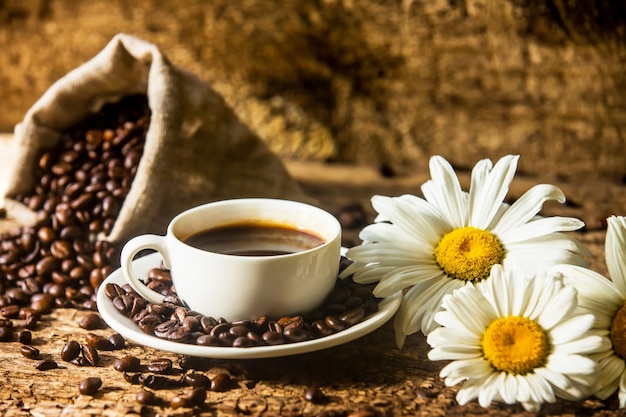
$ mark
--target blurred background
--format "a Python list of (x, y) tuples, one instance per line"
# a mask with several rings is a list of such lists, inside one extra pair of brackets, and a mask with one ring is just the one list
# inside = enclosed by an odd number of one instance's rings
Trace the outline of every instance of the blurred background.
[(471, 168), (479, 159), (513, 153), (521, 154), (520, 172), (568, 181), (595, 178), (623, 181), (626, 176), (626, 7), (624, 1), (520, 0), (237, 0), (89, 0), (0, 0), (0, 131), (8, 134), (52, 83), (99, 52), (117, 32), (130, 33), (156, 44), (173, 63), (198, 75), (220, 92), (242, 121), (249, 125), (278, 155), (289, 159), (351, 163), (381, 166), (393, 172), (425, 167), (431, 154), (441, 154), (459, 168)]

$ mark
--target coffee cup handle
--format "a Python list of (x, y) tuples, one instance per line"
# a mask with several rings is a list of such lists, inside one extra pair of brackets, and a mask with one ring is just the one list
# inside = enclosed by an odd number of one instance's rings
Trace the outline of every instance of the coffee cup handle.
[(167, 249), (165, 243), (165, 237), (151, 234), (147, 234), (134, 237), (123, 246), (120, 259), (122, 273), (127, 282), (131, 285), (134, 290), (144, 298), (153, 303), (163, 303), (164, 296), (148, 288), (141, 279), (136, 276), (133, 270), (132, 264), (136, 255), (143, 250), (148, 249), (157, 250), (163, 257), (166, 265), (170, 265), (167, 253)]

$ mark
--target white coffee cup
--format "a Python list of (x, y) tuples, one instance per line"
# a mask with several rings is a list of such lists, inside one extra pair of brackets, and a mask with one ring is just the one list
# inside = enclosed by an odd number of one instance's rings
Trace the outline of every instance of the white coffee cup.
[[(149, 289), (133, 271), (132, 262), (138, 253), (152, 248), (161, 254), (165, 267), (170, 270), (177, 295), (189, 308), (207, 316), (229, 320), (254, 320), (264, 315), (277, 318), (309, 311), (320, 305), (335, 285), (338, 273), (341, 245), (341, 226), (333, 215), (317, 207), (299, 202), (275, 199), (245, 198), (213, 202), (184, 211), (171, 220), (165, 236), (149, 234), (135, 237), (124, 245), (121, 255), (121, 269), (125, 278), (136, 291), (150, 302), (161, 303), (164, 296)], [(215, 242), (220, 251), (200, 249), (186, 242), (192, 236), (204, 231), (234, 227), (242, 224), (248, 224), (289, 229), (319, 238), (318, 246), (298, 248), (293, 253), (263, 256), (220, 253), (232, 249)], [(294, 250), (294, 242), (276, 238), (264, 238), (263, 249), (290, 252)], [(254, 250), (256, 238), (249, 237), (234, 246), (248, 246), (244, 250)]]

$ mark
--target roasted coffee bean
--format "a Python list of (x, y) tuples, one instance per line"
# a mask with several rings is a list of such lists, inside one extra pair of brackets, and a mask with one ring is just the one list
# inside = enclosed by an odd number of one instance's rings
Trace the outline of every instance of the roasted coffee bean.
[(140, 367), (140, 361), (137, 357), (131, 356), (126, 356), (117, 360), (114, 364), (114, 369), (120, 372), (135, 372), (139, 371)]
[(118, 333), (115, 333), (110, 336), (109, 337), (108, 339), (111, 344), (113, 350), (117, 350), (125, 348), (124, 347), (126, 342), (123, 336)]
[(84, 395), (93, 395), (99, 390), (102, 385), (102, 380), (98, 377), (89, 377), (79, 382), (79, 392)]
[(154, 314), (149, 314), (141, 318), (138, 323), (138, 327), (144, 332), (150, 334), (154, 334), (155, 328), (162, 323), (162, 319), (158, 315)]
[(178, 364), (183, 371), (192, 370), (201, 371), (205, 371), (209, 369), (212, 364), (208, 358), (192, 356), (185, 356), (180, 359)]
[(139, 378), (139, 382), (146, 387), (156, 390), (179, 387), (178, 386), (182, 385), (181, 382), (166, 377), (161, 375), (156, 375), (150, 374), (148, 375), (140, 374)]
[(92, 333), (87, 333), (85, 340), (88, 345), (100, 351), (109, 351), (114, 350), (112, 344), (110, 340), (100, 335)]
[(176, 409), (189, 406), (188, 405), (188, 403), (187, 398), (181, 395), (177, 395), (170, 399), (170, 406), (174, 409)]
[(283, 335), (289, 340), (293, 342), (298, 342), (303, 341), (309, 338), (309, 336), (307, 332), (303, 329), (299, 327), (291, 327), (293, 328), (288, 328), (284, 330)]
[(206, 400), (207, 395), (205, 387), (195, 387), (191, 392), (187, 394), (186, 398), (186, 402), (188, 406), (201, 406)]
[(83, 329), (88, 330), (103, 329), (107, 327), (106, 323), (102, 319), (100, 315), (95, 313), (88, 313), (81, 317), (78, 324)]
[(69, 363), (71, 363), (78, 366), (92, 366), (90, 362), (84, 357), (83, 356), (79, 356), (69, 361)]
[(325, 319), (325, 323), (327, 327), (337, 332), (346, 329), (346, 325), (341, 321), (337, 318), (332, 316), (327, 316)]
[(36, 313), (41, 314), (47, 314), (51, 312), (54, 305), (54, 298), (49, 294), (44, 293), (40, 293), (32, 296), (31, 298), (31, 302), (30, 306)]
[(57, 362), (51, 359), (43, 359), (37, 363), (36, 368), (37, 369), (41, 371), (51, 370), (52, 369), (56, 369), (58, 366)]
[(232, 327), (228, 330), (230, 334), (236, 337), (244, 337), (248, 334), (249, 330), (246, 326), (242, 325), (233, 325), (233, 327)]
[(220, 334), (229, 332), (231, 325), (228, 323), (220, 323), (213, 327), (213, 328), (210, 333), (211, 335), (219, 337)]
[(4, 326), (0, 326), (0, 342), (8, 342), (12, 340), (13, 334), (12, 328)]
[(157, 399), (155, 394), (151, 391), (147, 391), (142, 389), (142, 390), (137, 393), (136, 396), (136, 401), (141, 404), (144, 405), (151, 405), (155, 404)]
[(315, 387), (310, 387), (305, 390), (304, 395), (305, 400), (306, 400), (315, 404), (319, 404), (324, 402), (326, 400), (326, 396), (324, 394), (319, 388)]
[(96, 348), (88, 344), (83, 344), (82, 346), (81, 344), (81, 349), (83, 357), (86, 359), (91, 366), (96, 366), (99, 364), (100, 358), (99, 354)]
[(20, 351), (22, 355), (30, 359), (38, 359), (40, 353), (39, 349), (29, 345), (23, 345), (20, 347)]
[(11, 328), (13, 327), (13, 322), (11, 319), (1, 318), (0, 319), (0, 327), (4, 327)]
[(143, 374), (139, 372), (134, 373), (132, 372), (123, 372), (123, 376), (125, 381), (131, 384), (135, 385), (142, 384), (141, 379), (143, 378)]
[(196, 373), (195, 372), (184, 375), (183, 380), (184, 384), (196, 388), (203, 388), (210, 389), (211, 385), (211, 379), (204, 374)]
[(224, 392), (229, 390), (231, 385), (231, 379), (229, 374), (223, 373), (219, 373), (211, 379), (211, 383), (210, 390), (216, 392)]
[(363, 320), (365, 316), (365, 310), (361, 307), (357, 307), (339, 316), (339, 320), (348, 326), (351, 326)]
[(29, 330), (23, 329), (19, 331), (18, 332), (18, 340), (20, 343), (28, 345), (32, 342), (32, 334)]
[(147, 365), (147, 369), (152, 372), (157, 373), (167, 373), (171, 372), (173, 365), (172, 361), (168, 358), (159, 358), (150, 361)]
[(246, 336), (239, 336), (241, 337), (237, 337), (233, 340), (232, 345), (234, 347), (240, 347), (242, 348), (254, 346), (257, 344), (255, 342)]
[(206, 346), (221, 346), (222, 344), (219, 338), (215, 336), (211, 335), (202, 335), (198, 337), (197, 336), (196, 343), (197, 345)]
[(105, 293), (108, 298), (112, 300), (119, 295), (121, 295), (126, 294), (124, 290), (117, 284), (113, 283), (108, 283), (105, 287)]
[(13, 304), (11, 305), (5, 306), (1, 308), (0, 309), (0, 315), (7, 319), (13, 319), (18, 318), (20, 309), (19, 305)]
[(274, 331), (266, 331), (262, 336), (263, 340), (269, 345), (279, 345), (284, 343), (285, 339), (282, 333), (281, 333)]
[(62, 349), (61, 356), (62, 360), (68, 362), (79, 356), (81, 352), (81, 348), (80, 344), (76, 341), (73, 340), (66, 343)]
[(134, 297), (126, 294), (121, 295), (117, 296), (113, 299), (113, 305), (120, 313), (125, 315), (129, 314), (132, 309)]
[(237, 337), (233, 335), (228, 332), (223, 332), (218, 335), (218, 338), (223, 345), (228, 346), (232, 346), (236, 338)]

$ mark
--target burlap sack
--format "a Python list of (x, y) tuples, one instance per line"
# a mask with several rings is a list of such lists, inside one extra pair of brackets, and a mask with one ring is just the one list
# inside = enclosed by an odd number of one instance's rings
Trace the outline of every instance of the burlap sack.
[(15, 129), (15, 136), (19, 149), (5, 197), (5, 205), (10, 215), (26, 225), (33, 221), (35, 215), (13, 198), (20, 194), (28, 194), (37, 182), (34, 171), (43, 150), (53, 148), (60, 138), (60, 132), (73, 126), (84, 118), (89, 111), (97, 110), (105, 102), (134, 94), (147, 94), (152, 115), (143, 154), (134, 180), (111, 233), (103, 238), (118, 244), (136, 235), (149, 232), (163, 234), (170, 219), (184, 209), (207, 202), (228, 198), (257, 196), (283, 198), (312, 202), (288, 174), (279, 158), (269, 150), (261, 140), (239, 121), (218, 93), (195, 76), (171, 64), (155, 45), (126, 34), (119, 34), (95, 57), (57, 81), (27, 112), (24, 119)]

